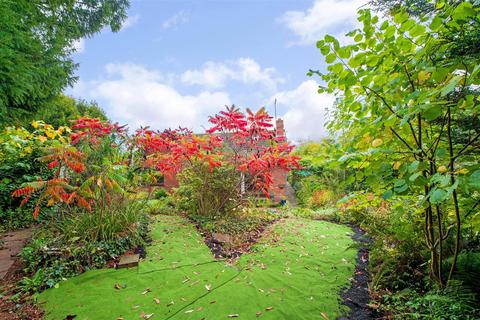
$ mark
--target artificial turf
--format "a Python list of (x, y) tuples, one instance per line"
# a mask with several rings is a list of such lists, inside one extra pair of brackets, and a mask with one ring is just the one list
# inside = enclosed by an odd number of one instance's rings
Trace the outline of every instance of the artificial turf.
[(352, 247), (351, 230), (347, 227), (326, 222), (291, 218), (281, 220), (270, 229), (253, 248), (251, 253), (245, 254), (233, 265), (220, 260), (215, 260), (195, 228), (184, 217), (160, 215), (155, 217), (151, 233), (153, 244), (147, 248), (147, 257), (138, 268), (93, 270), (60, 283), (59, 287), (46, 290), (39, 297), (39, 303), (45, 311), (45, 319), (65, 319), (68, 315), (75, 316), (74, 320), (133, 319), (226, 319), (230, 318), (249, 319), (334, 319), (346, 312), (339, 300), (339, 291), (350, 284), (350, 280), (353, 275), (356, 250)]

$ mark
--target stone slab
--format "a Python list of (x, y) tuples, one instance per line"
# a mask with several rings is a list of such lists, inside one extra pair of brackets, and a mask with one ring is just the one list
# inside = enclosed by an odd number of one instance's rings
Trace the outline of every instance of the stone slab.
[(120, 260), (117, 266), (117, 268), (126, 268), (137, 267), (139, 263), (140, 257), (140, 255), (138, 254), (133, 254), (129, 255), (125, 255), (120, 257)]

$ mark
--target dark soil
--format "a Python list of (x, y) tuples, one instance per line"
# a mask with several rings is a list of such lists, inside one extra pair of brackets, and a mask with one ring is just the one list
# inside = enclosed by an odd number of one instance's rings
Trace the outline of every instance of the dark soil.
[(241, 238), (241, 244), (232, 246), (221, 243), (215, 240), (211, 233), (203, 228), (199, 225), (195, 223), (196, 228), (203, 237), (205, 243), (210, 249), (215, 258), (220, 258), (235, 259), (240, 257), (244, 253), (248, 253), (253, 245), (255, 244), (262, 235), (267, 227), (275, 223), (281, 219), (277, 217), (277, 219), (266, 221), (258, 225), (256, 229), (252, 231), (247, 232), (241, 235), (237, 235), (236, 238)]
[(28, 297), (20, 294), (15, 299), (11, 299), (18, 293), (17, 283), (26, 275), (22, 272), (24, 267), (19, 259), (16, 260), (7, 273), (2, 281), (0, 281), (0, 320), (39, 320), (43, 319), (43, 311), (30, 301), (29, 302)]
[(342, 317), (337, 320), (365, 320), (374, 318), (372, 311), (368, 306), (370, 299), (368, 288), (368, 284), (371, 279), (367, 270), (368, 266), (368, 260), (369, 256), (368, 247), (372, 242), (371, 238), (365, 235), (365, 231), (358, 227), (350, 225), (355, 234), (351, 238), (356, 242), (360, 244), (360, 247), (357, 256), (357, 263), (351, 287), (347, 290), (342, 290), (341, 295), (342, 303), (350, 308), (350, 311), (347, 317)]

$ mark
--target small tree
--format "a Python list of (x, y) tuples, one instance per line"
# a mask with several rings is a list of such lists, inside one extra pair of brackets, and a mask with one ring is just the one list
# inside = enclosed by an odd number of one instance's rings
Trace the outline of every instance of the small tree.
[[(237, 202), (243, 191), (251, 188), (242, 188), (243, 183), (250, 182), (252, 190), (259, 190), (269, 197), (268, 189), (272, 186), (272, 169), (279, 167), (287, 171), (294, 167), (298, 167), (298, 157), (290, 154), (293, 146), (286, 141), (284, 137), (277, 137), (271, 122), (272, 118), (263, 108), (255, 113), (249, 110), (244, 114), (237, 107), (233, 106), (209, 118), (213, 126), (207, 130), (207, 135), (195, 135), (191, 131), (184, 129), (156, 132), (146, 129), (142, 129), (137, 132), (137, 142), (140, 148), (146, 150), (146, 164), (154, 167), (164, 174), (176, 174), (180, 172), (189, 173), (189, 179), (194, 179), (198, 213), (203, 214), (214, 214), (226, 211), (225, 207), (231, 207), (233, 202)], [(229, 186), (218, 199), (213, 199), (209, 195), (210, 178), (214, 175), (227, 177), (224, 186)]]
[[(480, 139), (478, 86), (480, 82), (479, 52), (478, 47), (480, 25), (479, 21), (480, 7), (469, 1), (452, 2), (438, 1), (436, 10), (432, 15), (412, 18), (404, 11), (397, 12), (391, 21), (381, 21), (368, 10), (360, 10), (358, 20), (363, 24), (362, 28), (349, 33), (355, 43), (342, 47), (335, 38), (328, 35), (317, 44), (328, 65), (328, 70), (324, 75), (317, 71), (327, 83), (319, 91), (337, 94), (338, 99), (331, 128), (345, 132), (341, 139), (347, 147), (341, 161), (356, 171), (356, 177), (364, 182), (372, 190), (382, 193), (384, 198), (409, 196), (417, 201), (418, 220), (412, 223), (423, 223), (425, 245), (430, 252), (430, 276), (441, 286), (450, 280), (455, 270), (457, 257), (461, 248), (462, 224), (479, 204), (480, 178), (480, 167), (478, 163)], [(442, 270), (443, 260), (449, 255), (445, 249), (450, 240), (452, 244), (453, 262), (447, 276)]]
[(21, 205), (27, 203), (31, 198), (33, 194), (37, 194), (35, 209), (33, 213), (35, 219), (39, 213), (42, 205), (51, 206), (58, 204), (76, 205), (90, 211), (105, 208), (110, 202), (112, 193), (123, 193), (121, 185), (125, 180), (122, 174), (125, 170), (125, 165), (121, 156), (120, 145), (126, 143), (127, 138), (124, 134), (123, 127), (94, 118), (83, 117), (75, 121), (68, 139), (59, 142), (47, 150), (48, 154), (37, 159), (48, 164), (48, 168), (54, 172), (49, 179), (25, 183), (23, 187), (12, 192), (12, 197), (23, 197)]

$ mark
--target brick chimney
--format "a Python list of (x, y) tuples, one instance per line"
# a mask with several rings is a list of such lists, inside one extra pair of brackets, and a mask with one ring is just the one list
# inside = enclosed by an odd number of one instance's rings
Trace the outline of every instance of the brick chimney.
[(285, 137), (285, 134), (284, 123), (283, 119), (279, 118), (276, 121), (276, 135), (279, 136)]

